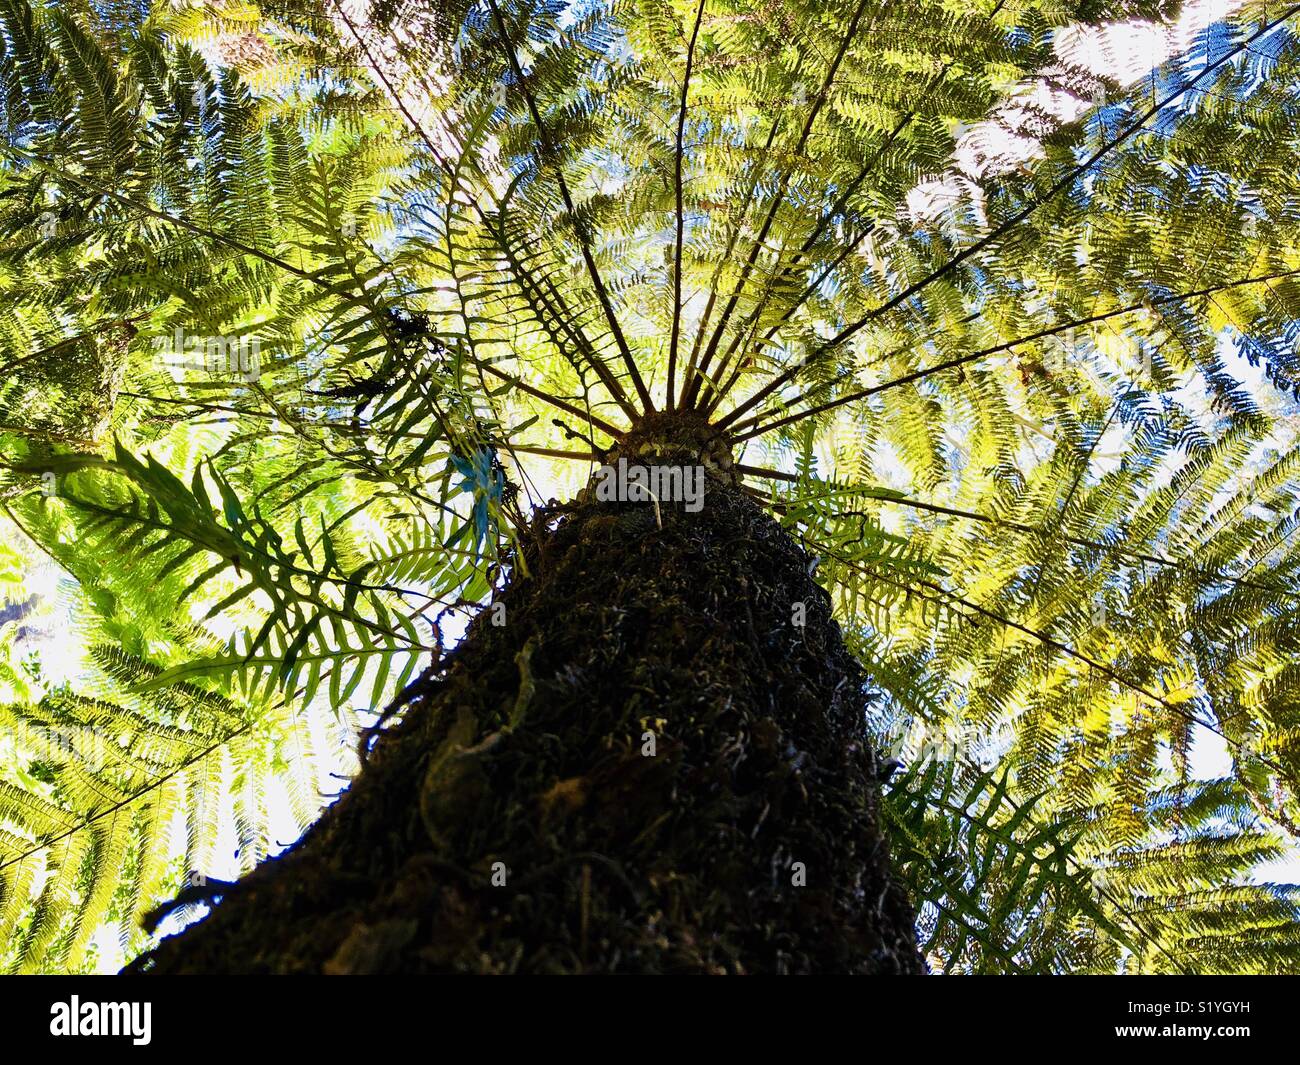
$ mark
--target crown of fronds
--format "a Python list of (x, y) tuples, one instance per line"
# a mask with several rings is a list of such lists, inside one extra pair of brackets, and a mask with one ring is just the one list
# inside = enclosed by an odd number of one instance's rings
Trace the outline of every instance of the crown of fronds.
[(0, 627), (7, 749), (0, 761), (0, 931), (10, 968), (93, 968), (101, 929), (116, 925), (125, 954), (145, 945), (140, 917), (213, 859), (220, 823), (233, 817), (243, 869), (268, 851), (265, 790), (286, 778), (300, 824), (319, 808), (307, 723), (315, 709), (344, 729), (392, 700), (427, 656), (441, 656), (448, 619), (481, 606), (512, 565), (511, 540), (548, 491), (573, 487), (617, 436), (652, 410), (687, 410), (730, 435), (750, 489), (814, 555), (848, 639), (884, 695), (870, 726), (898, 763), (883, 808), (931, 964), (946, 971), (1293, 971), (1300, 951), (1297, 887), (1260, 882), (1256, 870), (1295, 842), (1300, 724), (1297, 431), (1300, 360), (1300, 54), (1296, 7), (1248, 1), (1134, 84), (1100, 78), (1062, 45), (1082, 25), (1174, 17), (1173, 2), (1042, 2), (631, 0), (579, 2), (50, 4), (0, 0), (0, 494), (17, 550), (0, 556), (12, 587), (41, 550), (76, 580), (67, 604), (86, 651), (74, 680), (52, 684), (25, 652), (20, 620)]

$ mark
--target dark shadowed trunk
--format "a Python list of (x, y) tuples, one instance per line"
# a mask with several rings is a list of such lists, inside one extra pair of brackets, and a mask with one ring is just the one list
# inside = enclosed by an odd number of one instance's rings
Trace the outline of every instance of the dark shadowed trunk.
[(878, 821), (876, 760), (864, 736), (864, 676), (843, 645), (827, 596), (809, 575), (810, 559), (731, 480), (727, 455), (643, 440), (623, 444), (624, 456), (709, 462), (703, 509), (583, 500), (540, 516), (525, 545), (527, 576), (518, 575), (440, 667), (427, 673), (411, 706), (381, 737), (352, 789), (293, 848), (228, 891), (209, 916), (132, 967), (153, 972), (921, 972), (910, 904), (893, 880)]

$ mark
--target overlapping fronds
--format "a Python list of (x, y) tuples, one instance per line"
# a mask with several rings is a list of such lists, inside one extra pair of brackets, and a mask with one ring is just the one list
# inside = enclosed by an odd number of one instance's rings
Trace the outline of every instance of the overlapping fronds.
[[(162, 683), (159, 668), (107, 643), (89, 648), (90, 668), (76, 689), (50, 686), (38, 700), (0, 706), (6, 742), (23, 757), (23, 769), (0, 786), (0, 918), (6, 931), (5, 971), (93, 971), (101, 957), (129, 956), (151, 942), (144, 918), (183, 887), (204, 882), (210, 869), (230, 865), (217, 850), (233, 841), (236, 868), (247, 871), (273, 850), (274, 833), (268, 791), (281, 788), (293, 828), (308, 825), (320, 809), (311, 729), (283, 703), (240, 704), (182, 682)], [(220, 838), (222, 823), (233, 824), (233, 840)]]
[[(724, 432), (750, 485), (815, 559), (850, 643), (885, 696), (872, 729), (902, 765), (887, 787), (886, 812), (933, 966), (950, 971), (1277, 971), (1295, 967), (1296, 889), (1255, 881), (1297, 839), (1300, 677), (1296, 667), (1300, 440), (1300, 40), (1296, 7), (1248, 0), (1135, 81), (1094, 68), (1070, 42), (1093, 26), (1177, 17), (1170, 2), (1047, 2), (620, 0), (367, 5), (343, 0), (95, 8), (4, 0), (0, 5), (0, 492), (7, 518), (75, 580), (74, 608), (108, 650), (73, 683), (48, 686), (22, 662), (31, 637), (0, 626), (12, 750), (0, 767), (1, 930), (15, 968), (81, 967), (104, 919), (128, 928), (185, 871), (201, 871), (222, 816), (241, 826), (241, 855), (266, 851), (258, 798), (282, 773), (306, 774), (284, 743), (311, 710), (380, 709), (443, 648), (446, 619), (488, 601), (532, 505), (574, 489), (612, 441), (649, 412), (672, 408)], [(165, 864), (167, 824), (185, 816), (185, 870)], [(197, 805), (194, 788), (211, 787), (234, 805)]]

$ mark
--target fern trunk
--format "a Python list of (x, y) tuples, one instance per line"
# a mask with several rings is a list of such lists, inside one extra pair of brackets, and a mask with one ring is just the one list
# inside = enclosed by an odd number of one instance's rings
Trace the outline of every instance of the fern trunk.
[(876, 760), (864, 734), (864, 676), (846, 649), (804, 551), (728, 478), (714, 470), (701, 509), (585, 500), (539, 518), (523, 549), (528, 575), (515, 578), (444, 662), (426, 674), (407, 710), (380, 737), (354, 785), (294, 847), (229, 890), (209, 917), (169, 940), (132, 968), (153, 972), (921, 972), (910, 903), (892, 878), (879, 820)]

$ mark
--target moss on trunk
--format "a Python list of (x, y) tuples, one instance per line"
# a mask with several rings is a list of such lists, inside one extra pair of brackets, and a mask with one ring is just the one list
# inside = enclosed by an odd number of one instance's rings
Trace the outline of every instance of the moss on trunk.
[(132, 968), (152, 972), (921, 972), (911, 908), (891, 874), (877, 815), (876, 759), (864, 736), (864, 676), (842, 643), (827, 595), (810, 577), (808, 556), (720, 470), (711, 469), (704, 509), (585, 501), (540, 514), (525, 549), (529, 577), (516, 579), (474, 622), (458, 648), (422, 679), (412, 703), (381, 736), (355, 784), (288, 853), (261, 866), (226, 894), (208, 918), (167, 941)]

